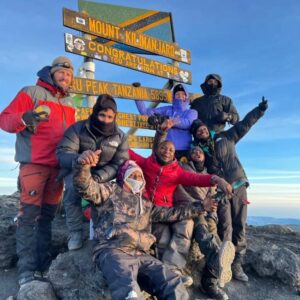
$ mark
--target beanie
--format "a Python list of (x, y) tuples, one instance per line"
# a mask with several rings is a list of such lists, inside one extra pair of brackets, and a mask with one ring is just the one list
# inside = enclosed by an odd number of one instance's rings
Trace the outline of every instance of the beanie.
[(173, 94), (174, 96), (176, 92), (181, 91), (183, 91), (187, 96), (187, 93), (183, 85), (181, 84), (177, 84), (173, 89)]
[(73, 76), (73, 74), (74, 70), (73, 65), (70, 59), (66, 57), (62, 56), (59, 56), (53, 60), (51, 68), (50, 73), (53, 74), (57, 71), (63, 69), (71, 71)]
[(143, 175), (142, 169), (138, 166), (136, 162), (132, 160), (127, 160), (119, 167), (116, 180), (119, 185), (122, 186), (126, 178), (128, 178), (133, 172), (138, 171)]
[(96, 115), (97, 115), (99, 111), (104, 110), (109, 108), (113, 110), (116, 114), (117, 112), (117, 105), (113, 97), (107, 94), (103, 94), (99, 95), (94, 106), (93, 107), (93, 114)]
[(190, 130), (190, 132), (194, 137), (197, 130), (200, 126), (207, 126), (206, 124), (199, 119), (196, 119), (196, 121), (195, 119), (191, 125)]

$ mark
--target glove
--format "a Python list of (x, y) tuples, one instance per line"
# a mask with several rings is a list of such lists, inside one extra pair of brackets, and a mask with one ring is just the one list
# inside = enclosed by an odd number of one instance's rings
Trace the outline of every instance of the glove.
[(218, 116), (218, 120), (223, 123), (224, 122), (229, 122), (231, 121), (233, 117), (231, 113), (221, 112)]
[(268, 99), (267, 101), (263, 95), (262, 100), (259, 104), (258, 106), (261, 111), (264, 112), (268, 109)]
[(217, 185), (217, 187), (225, 193), (228, 198), (231, 198), (233, 196), (232, 187), (227, 181), (220, 177), (216, 175), (213, 175), (211, 178), (211, 184), (213, 185)]
[(45, 111), (36, 112), (34, 111), (27, 111), (22, 115), (22, 119), (24, 122), (27, 128), (30, 132), (35, 133), (37, 129), (37, 125), (39, 122), (43, 122), (48, 121), (48, 117), (44, 117), (48, 115), (49, 114)]

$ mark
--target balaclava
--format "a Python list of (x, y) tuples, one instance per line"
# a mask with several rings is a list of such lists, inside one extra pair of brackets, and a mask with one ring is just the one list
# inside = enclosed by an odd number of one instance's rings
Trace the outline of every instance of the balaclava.
[[(216, 74), (210, 74), (206, 76), (204, 83), (203, 82), (200, 86), (202, 90), (205, 95), (215, 95), (220, 94), (222, 86), (222, 79), (220, 75)], [(219, 85), (209, 84), (206, 82), (210, 79), (214, 79), (217, 80), (218, 84)]]
[(93, 108), (93, 111), (90, 117), (90, 128), (94, 135), (97, 136), (102, 136), (100, 135), (107, 136), (111, 135), (114, 133), (116, 125), (116, 120), (108, 124), (99, 120), (98, 118), (98, 114), (100, 111), (105, 110), (109, 108), (112, 109), (116, 114), (117, 112), (117, 106), (115, 101), (114, 98), (107, 94), (103, 94), (98, 96), (97, 100)]

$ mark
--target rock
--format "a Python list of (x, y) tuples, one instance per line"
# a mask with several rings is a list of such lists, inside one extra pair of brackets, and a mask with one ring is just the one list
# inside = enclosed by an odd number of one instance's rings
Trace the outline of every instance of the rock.
[(275, 277), (279, 279), (284, 283), (293, 287), (300, 287), (300, 258), (294, 253), (288, 249), (284, 247), (280, 247), (274, 244), (267, 247), (262, 247), (254, 252), (256, 253), (252, 253), (251, 266), (256, 271), (258, 275), (263, 276), (270, 276)]
[(94, 300), (102, 300), (104, 296), (103, 284), (104, 284), (102, 275), (94, 266), (92, 259), (92, 241), (87, 241), (82, 249), (71, 251), (58, 255), (56, 259), (52, 263), (49, 270), (48, 276), (56, 294), (60, 298), (66, 300), (77, 299)]
[(53, 289), (50, 283), (48, 282), (43, 282), (35, 280), (26, 284), (21, 287), (17, 296), (17, 300), (57, 300), (57, 298), (54, 293)]

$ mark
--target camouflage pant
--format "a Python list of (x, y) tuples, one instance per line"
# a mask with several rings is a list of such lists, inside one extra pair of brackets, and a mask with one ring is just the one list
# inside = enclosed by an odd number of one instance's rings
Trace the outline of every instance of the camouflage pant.
[(111, 293), (112, 300), (137, 299), (139, 300), (144, 299), (141, 293), (141, 289), (161, 299), (172, 300), (177, 299), (188, 300), (189, 298), (186, 288), (183, 285), (179, 276), (167, 269), (162, 262), (147, 254), (133, 256), (117, 249), (106, 249), (99, 254), (96, 260), (96, 263), (98, 267), (102, 272)]
[(181, 269), (185, 267), (191, 244), (191, 240), (193, 232), (194, 222), (190, 219), (171, 223), (154, 223), (152, 226), (152, 232), (155, 236), (157, 240), (157, 253), (158, 257), (162, 262), (166, 264), (172, 269)]
[(242, 256), (246, 253), (246, 227), (247, 209), (247, 205), (243, 203), (243, 200), (247, 200), (247, 192), (245, 186), (241, 186), (241, 187), (235, 190), (233, 198), (231, 200), (227, 200), (219, 204), (218, 209), (218, 215), (219, 219), (218, 228), (218, 232), (221, 239), (224, 240), (232, 241), (236, 248), (236, 253), (237, 257)]

